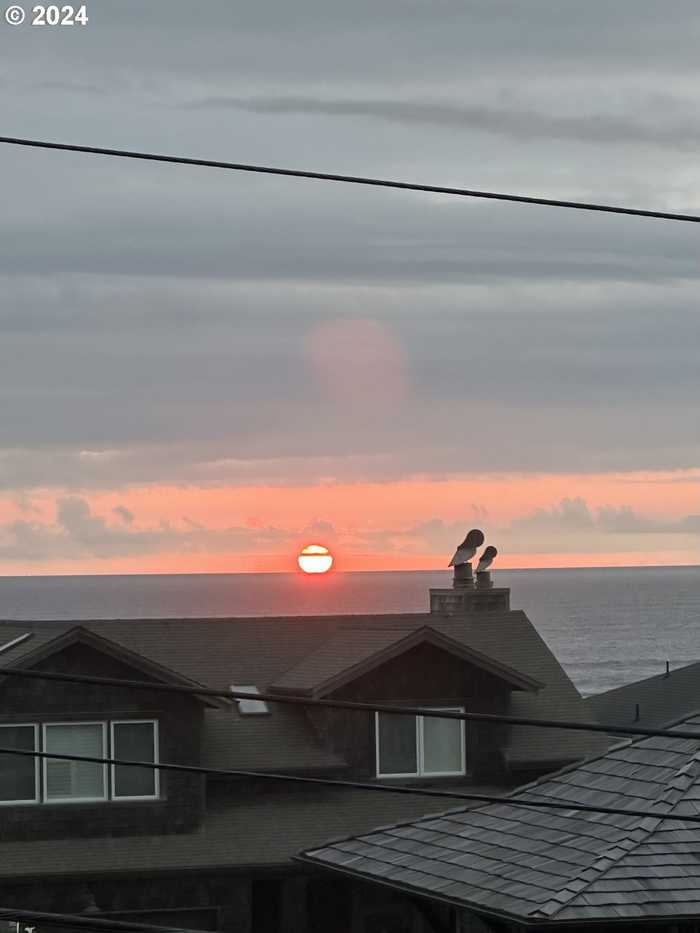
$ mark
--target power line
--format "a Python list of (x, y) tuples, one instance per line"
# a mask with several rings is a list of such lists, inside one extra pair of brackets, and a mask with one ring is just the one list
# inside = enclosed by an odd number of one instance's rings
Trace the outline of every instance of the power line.
[(234, 690), (225, 691), (211, 688), (126, 680), (115, 678), (8, 668), (0, 668), (0, 677), (9, 676), (44, 679), (72, 683), (119, 687), (142, 690), (168, 692), (225, 699), (243, 699), (318, 708), (343, 709), (362, 712), (382, 712), (401, 715), (422, 716), (429, 718), (451, 719), (469, 722), (503, 724), (599, 733), (624, 736), (661, 737), (700, 741), (700, 728), (696, 731), (680, 729), (659, 729), (622, 725), (604, 725), (599, 723), (514, 716), (503, 714), (446, 711), (431, 708), (337, 700), (329, 700), (274, 693), (252, 693)]
[(0, 137), (0, 143), (17, 146), (91, 154), (175, 164), (325, 181), (331, 181), (351, 184), (449, 195), (573, 209), (688, 222), (700, 222), (700, 216), (691, 214), (656, 211), (593, 203), (518, 195), (438, 185), (423, 184), (368, 177), (231, 162), (227, 161), (167, 155), (136, 151), (9, 137)]
[(501, 804), (510, 806), (585, 812), (687, 822), (700, 824), (700, 816), (685, 816), (660, 813), (652, 810), (598, 806), (587, 804), (522, 799), (517, 797), (441, 790), (374, 783), (237, 769), (219, 769), (193, 765), (139, 761), (93, 756), (81, 756), (62, 753), (52, 753), (0, 747), (0, 755), (8, 754), (17, 756), (101, 764), (225, 777), (248, 778), (291, 783), (438, 798), (463, 800), (475, 803)]
[[(471, 721), (504, 722), (522, 725), (619, 733), (629, 737), (630, 733), (700, 741), (700, 733), (681, 730), (677, 731), (605, 726), (552, 720), (542, 720), (477, 713), (456, 713), (419, 707), (399, 707), (381, 704), (366, 704), (348, 701), (324, 700), (240, 691), (226, 691), (176, 685), (124, 680), (112, 678), (2, 668), (0, 676), (5, 675), (149, 690), (232, 699), (250, 699), (317, 707), (347, 709), (368, 712), (385, 712), (408, 715), (420, 715)], [(465, 800), (476, 803), (496, 803), (539, 808), (670, 819), (700, 823), (700, 817), (673, 817), (646, 810), (539, 801), (525, 801), (510, 797), (420, 788), (237, 769), (217, 769), (193, 765), (148, 762), (92, 756), (82, 756), (5, 748), (0, 748), (0, 755), (4, 754), (43, 759), (53, 759), (228, 777), (245, 778), (403, 794)]]
[(106, 933), (199, 933), (185, 928), (156, 925), (126, 921), (115, 920), (107, 917), (87, 916), (83, 914), (78, 915), (0, 907), (0, 921), (16, 922), (20, 921), (39, 922), (48, 926), (66, 926)]

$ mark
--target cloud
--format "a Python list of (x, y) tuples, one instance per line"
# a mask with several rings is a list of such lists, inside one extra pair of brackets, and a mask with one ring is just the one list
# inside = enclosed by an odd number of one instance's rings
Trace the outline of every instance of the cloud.
[(602, 112), (568, 114), (538, 112), (521, 101), (520, 106), (507, 108), (472, 104), (454, 104), (436, 100), (418, 100), (311, 97), (291, 96), (223, 97), (204, 98), (187, 104), (188, 108), (219, 110), (237, 109), (253, 113), (271, 115), (321, 115), (335, 117), (366, 117), (376, 120), (457, 129), (471, 133), (486, 132), (523, 142), (556, 139), (573, 140), (593, 145), (641, 143), (675, 149), (697, 147), (700, 134), (691, 118), (692, 112), (674, 113), (670, 120), (665, 113), (662, 120), (631, 119), (625, 115)]
[(606, 505), (592, 511), (582, 497), (564, 498), (551, 508), (538, 508), (531, 513), (512, 522), (509, 529), (520, 532), (546, 533), (579, 532), (587, 535), (600, 534), (623, 534), (627, 535), (650, 534), (700, 534), (700, 515), (688, 515), (675, 521), (641, 516), (628, 505), (614, 506)]
[(517, 529), (545, 531), (555, 530), (576, 531), (584, 530), (589, 531), (594, 528), (595, 518), (591, 513), (586, 502), (580, 497), (562, 499), (559, 504), (549, 509), (539, 508), (532, 513), (513, 522), (513, 527)]
[(132, 512), (124, 506), (118, 506), (113, 509), (113, 513), (117, 515), (125, 524), (129, 525), (133, 524), (134, 516)]
[[(696, 236), (688, 225), (54, 152), (3, 148), (0, 154), (6, 184), (0, 221), (0, 394), (0, 486), (20, 503), (19, 523), (3, 527), (4, 546), (28, 553), (144, 553), (152, 548), (224, 547), (223, 538), (178, 518), (165, 528), (127, 516), (128, 487), (170, 484), (196, 487), (393, 480), (416, 476), (683, 469), (697, 464), (698, 341)], [(238, 5), (212, 0), (205, 13), (179, 0), (108, 4), (84, 31), (19, 31), (3, 52), (6, 133), (294, 167), (692, 212), (697, 210), (697, 4), (679, 0), (673, 17), (651, 0), (602, 5), (443, 0), (359, 0), (350, 6), (313, 0)], [(523, 507), (522, 525), (497, 532), (546, 544), (549, 535), (628, 536), (648, 546), (650, 520), (640, 513), (577, 506), (574, 487), (568, 507)], [(365, 537), (366, 546), (447, 548), (464, 530), (407, 519), (407, 530), (388, 520)], [(65, 500), (60, 517), (46, 525), (32, 503), (42, 488)], [(119, 490), (102, 513), (84, 506), (93, 490)], [(350, 321), (374, 321), (374, 341), (354, 339), (346, 327)], [(226, 540), (247, 548), (255, 529), (233, 523)]]
[[(161, 283), (73, 282), (69, 288), (27, 286), (15, 305), (11, 288), (3, 295), (0, 387), (5, 401), (0, 459), (0, 488), (121, 486), (141, 482), (226, 483), (260, 475), (275, 482), (332, 476), (407, 476), (422, 472), (683, 468), (697, 462), (697, 444), (689, 432), (698, 377), (693, 349), (700, 337), (693, 286), (662, 287), (577, 285), (552, 291), (544, 285), (516, 285), (506, 293), (480, 285), (426, 289), (311, 286), (280, 291), (270, 285), (246, 288), (204, 282), (161, 294)], [(371, 398), (354, 417), (351, 397), (319, 386), (318, 371), (307, 349), (314, 333), (326, 334), (326, 374), (334, 372), (336, 358), (349, 362), (344, 386)], [(359, 310), (378, 307), (375, 334), (391, 337), (362, 347), (328, 327), (367, 319)], [(385, 392), (390, 362), (395, 390)]]
[[(482, 527), (488, 543), (497, 545), (503, 563), (520, 554), (554, 553), (603, 554), (621, 548), (629, 551), (692, 550), (700, 534), (700, 516), (694, 514), (671, 520), (641, 515), (627, 505), (590, 508), (582, 497), (564, 498), (549, 508), (540, 508), (512, 521), (494, 518), (483, 505), (472, 504), (454, 521), (435, 516), (402, 524), (383, 520), (379, 512), (371, 521), (358, 509), (342, 523), (320, 515), (310, 521), (286, 520), (271, 523), (264, 513), (215, 526), (207, 519), (151, 517), (147, 522), (139, 518), (137, 511), (121, 506), (98, 510), (86, 497), (74, 495), (57, 497), (53, 516), (45, 507), (41, 513), (0, 524), (0, 563), (9, 568), (18, 564), (43, 565), (47, 570), (87, 561), (108, 566), (111, 560), (151, 561), (176, 556), (192, 559), (220, 555), (274, 559), (277, 554), (294, 554), (303, 543), (322, 543), (346, 557), (371, 554), (391, 557), (444, 557), (445, 563), (470, 527)], [(319, 505), (332, 514), (331, 501), (319, 498)]]
[(355, 548), (385, 553), (420, 554), (447, 554), (449, 558), (468, 530), (473, 527), (488, 527), (488, 511), (480, 506), (473, 504), (460, 520), (446, 521), (440, 518), (433, 518), (415, 523), (409, 523), (406, 527), (400, 528), (370, 529), (364, 528), (356, 530), (352, 536), (352, 543)]
[[(560, 550), (596, 553), (610, 550), (610, 536), (626, 535), (631, 539), (638, 535), (687, 537), (700, 534), (700, 515), (689, 515), (673, 521), (641, 516), (626, 504), (618, 507), (605, 506), (592, 510), (582, 497), (564, 498), (549, 508), (539, 508), (510, 522), (494, 521), (483, 507), (475, 505), (456, 522), (435, 518), (409, 524), (405, 527), (372, 530), (362, 529), (353, 533), (352, 542), (355, 547), (390, 554), (444, 554), (448, 558), (470, 527), (480, 527), (486, 532), (487, 544), (495, 544), (506, 561), (509, 554)], [(648, 546), (656, 546), (656, 540)]]
[(286, 547), (296, 541), (294, 531), (269, 527), (234, 526), (221, 529), (208, 528), (185, 522), (179, 528), (166, 521), (154, 526), (142, 527), (134, 522), (113, 524), (94, 512), (86, 499), (74, 496), (57, 499), (55, 521), (20, 520), (0, 525), (0, 562), (43, 561), (47, 563), (94, 558), (106, 561), (116, 558), (165, 554), (182, 554), (235, 552), (246, 553), (269, 553), (272, 548)]

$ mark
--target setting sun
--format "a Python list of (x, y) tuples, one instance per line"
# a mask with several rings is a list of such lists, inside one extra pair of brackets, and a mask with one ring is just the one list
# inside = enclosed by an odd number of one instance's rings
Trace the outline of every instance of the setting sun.
[(297, 558), (299, 567), (304, 573), (311, 574), (323, 574), (329, 571), (333, 564), (333, 557), (327, 548), (321, 545), (312, 544), (305, 547), (300, 553)]

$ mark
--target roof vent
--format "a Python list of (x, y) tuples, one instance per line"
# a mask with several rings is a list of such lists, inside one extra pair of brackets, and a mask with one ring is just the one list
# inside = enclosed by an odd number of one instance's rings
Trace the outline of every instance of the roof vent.
[(0, 654), (10, 650), (14, 647), (22, 643), (31, 637), (32, 637), (33, 633), (31, 632), (27, 632), (15, 638), (1, 646), (0, 647)]
[[(236, 698), (240, 715), (258, 715), (269, 714), (269, 708), (266, 702), (262, 700), (248, 699), (244, 699)], [(259, 694), (258, 687), (251, 685), (232, 685), (229, 689), (233, 692), (242, 692), (253, 694)]]
[(446, 588), (430, 588), (430, 613), (449, 615), (485, 610), (509, 611), (509, 588), (493, 588), (489, 569), (498, 552), (494, 546), (487, 546), (480, 556), (476, 572), (476, 588), (471, 561), (477, 550), (484, 543), (484, 533), (479, 529), (471, 529), (458, 547), (448, 566), (454, 567), (453, 586), (451, 590)]

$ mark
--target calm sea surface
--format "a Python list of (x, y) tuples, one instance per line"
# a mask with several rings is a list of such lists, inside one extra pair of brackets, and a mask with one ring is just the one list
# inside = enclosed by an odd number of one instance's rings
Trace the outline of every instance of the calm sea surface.
[[(663, 671), (666, 659), (675, 667), (700, 659), (700, 567), (579, 570), (502, 571), (493, 573), (495, 586), (511, 586), (511, 606), (525, 611), (583, 693), (593, 693)], [(35, 577), (0, 577), (0, 619), (39, 620), (249, 616), (426, 611), (429, 586), (450, 586), (449, 572), (389, 573), (339, 573), (315, 579), (294, 574), (187, 575)]]

